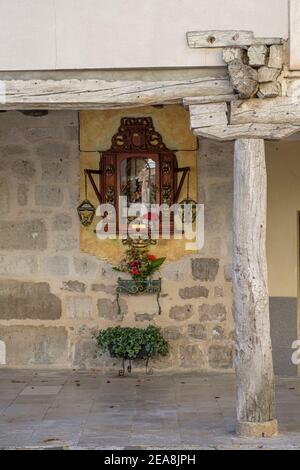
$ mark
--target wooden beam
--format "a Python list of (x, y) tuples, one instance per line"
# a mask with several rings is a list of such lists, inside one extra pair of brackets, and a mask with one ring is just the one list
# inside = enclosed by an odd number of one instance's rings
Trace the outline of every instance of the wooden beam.
[(110, 81), (89, 79), (85, 80), (14, 80), (0, 81), (0, 109), (109, 109), (131, 107), (159, 104), (167, 102), (175, 103), (182, 102), (183, 97), (204, 96), (215, 96), (234, 93), (228, 78), (201, 77), (196, 79), (165, 81)]
[(270, 331), (269, 308), (269, 297), (267, 285), (266, 236), (266, 174), (264, 141), (260, 139), (240, 139), (235, 142), (234, 155), (234, 193), (233, 216), (233, 299), (236, 334), (237, 417), (237, 432), (243, 436), (270, 437), (277, 433), (277, 422), (274, 418), (274, 380)]
[(229, 102), (233, 100), (235, 100), (239, 98), (237, 94), (228, 94), (226, 95), (205, 96), (203, 96), (187, 97), (183, 99), (183, 104), (186, 108), (187, 107), (191, 105), (204, 104), (212, 103), (225, 102)]
[(206, 31), (195, 31), (187, 32), (187, 41), (190, 48), (212, 48), (236, 46), (243, 47), (243, 46), (260, 45), (265, 45), (282, 44), (283, 40), (280, 38), (255, 38), (253, 31), (229, 30), (210, 30)]
[(283, 124), (300, 125), (300, 97), (276, 97), (278, 98), (258, 99), (251, 99), (243, 101), (239, 100), (231, 102), (231, 111), (230, 124), (260, 123), (279, 124)]
[(263, 124), (252, 123), (248, 124), (205, 127), (193, 129), (193, 132), (196, 136), (213, 139), (219, 141), (230, 141), (242, 138), (258, 138), (272, 140), (276, 140), (285, 138), (300, 131), (300, 126), (296, 126), (280, 124)]
[(191, 128), (204, 127), (208, 126), (227, 125), (228, 122), (227, 117), (227, 107), (226, 103), (213, 103), (211, 104), (192, 105), (189, 107), (190, 113), (190, 120)]

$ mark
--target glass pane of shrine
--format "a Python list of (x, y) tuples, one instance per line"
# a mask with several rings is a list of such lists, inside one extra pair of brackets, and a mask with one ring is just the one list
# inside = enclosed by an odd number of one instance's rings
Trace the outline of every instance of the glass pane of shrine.
[(143, 157), (139, 157), (127, 158), (121, 161), (120, 170), (120, 178), (121, 196), (127, 196), (127, 206), (133, 203), (138, 203), (146, 205), (148, 207), (152, 204), (156, 204), (156, 179), (157, 171), (156, 162), (151, 158)]

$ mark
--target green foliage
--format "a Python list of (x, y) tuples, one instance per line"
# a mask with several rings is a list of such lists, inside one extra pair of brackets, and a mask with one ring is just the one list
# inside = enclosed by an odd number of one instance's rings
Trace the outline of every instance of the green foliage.
[(169, 344), (163, 337), (159, 328), (154, 326), (148, 326), (146, 329), (134, 327), (121, 327), (110, 327), (105, 330), (100, 330), (100, 331), (97, 337), (97, 343), (102, 352), (108, 351), (112, 357), (115, 357), (127, 359), (148, 359), (151, 357), (158, 355), (166, 356), (169, 350)]

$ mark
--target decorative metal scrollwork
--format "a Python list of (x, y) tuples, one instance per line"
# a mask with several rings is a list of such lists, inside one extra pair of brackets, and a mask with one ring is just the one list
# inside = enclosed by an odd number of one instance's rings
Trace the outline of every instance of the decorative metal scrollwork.
[(116, 299), (118, 307), (118, 313), (121, 314), (121, 308), (119, 302), (119, 298), (120, 294), (134, 295), (145, 294), (156, 294), (157, 303), (158, 307), (158, 314), (161, 315), (161, 308), (159, 300), (161, 289), (161, 279), (155, 279), (157, 280), (149, 279), (140, 280), (124, 279), (118, 278), (117, 282), (116, 295)]

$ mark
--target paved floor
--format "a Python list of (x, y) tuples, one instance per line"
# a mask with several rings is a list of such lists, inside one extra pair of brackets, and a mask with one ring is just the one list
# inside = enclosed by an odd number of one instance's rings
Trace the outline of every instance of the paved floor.
[(141, 374), (123, 378), (112, 375), (102, 375), (98, 372), (90, 371), (38, 371), (1, 369), (0, 374), (0, 448), (80, 448), (121, 449), (142, 448), (155, 449), (164, 448), (191, 449), (209, 448), (213, 449), (232, 448), (300, 448), (300, 379), (278, 379), (277, 384), (277, 413), (280, 424), (280, 437), (273, 439), (252, 440), (237, 438), (234, 434), (234, 376), (230, 374), (214, 374), (156, 375), (148, 376)]

